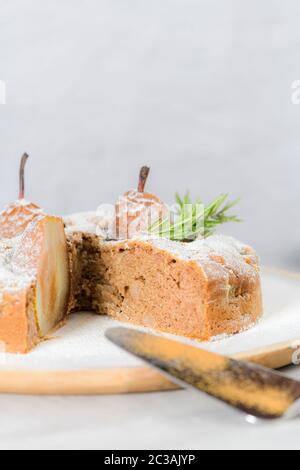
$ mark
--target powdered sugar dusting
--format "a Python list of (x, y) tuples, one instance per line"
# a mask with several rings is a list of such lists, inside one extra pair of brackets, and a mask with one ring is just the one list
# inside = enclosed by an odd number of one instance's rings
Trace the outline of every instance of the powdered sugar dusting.
[(65, 227), (67, 233), (81, 232), (94, 233), (95, 235), (97, 228), (97, 216), (96, 212), (86, 212), (76, 213), (64, 218)]
[(18, 273), (14, 269), (12, 263), (12, 258), (14, 254), (16, 248), (20, 242), (22, 236), (18, 236), (11, 239), (0, 239), (0, 303), (3, 299), (3, 294), (6, 292), (16, 292), (30, 286), (33, 281), (34, 277), (33, 273), (24, 271)]
[(64, 219), (65, 229), (67, 234), (71, 234), (77, 232), (83, 232), (87, 233), (96, 234), (102, 238), (107, 238), (108, 234), (110, 230), (111, 223), (113, 222), (114, 216), (112, 212), (111, 206), (101, 206), (97, 212), (93, 211), (89, 212), (83, 212), (74, 214), (65, 218)]
[[(189, 243), (169, 240), (165, 238), (159, 238), (145, 234), (141, 234), (134, 239), (151, 244), (157, 248), (167, 251), (180, 259), (197, 262), (203, 269), (207, 277), (218, 278), (223, 278), (229, 286), (229, 280), (230, 275), (239, 276), (245, 276), (248, 278), (256, 279), (259, 272), (259, 258), (252, 248), (231, 237), (222, 235), (215, 235)], [(112, 223), (113, 213), (106, 214), (106, 218), (95, 212), (87, 212), (83, 213), (75, 214), (65, 220), (67, 231), (71, 232), (82, 231), (96, 233), (101, 228), (101, 235), (105, 240), (110, 238), (106, 228), (109, 222)], [(126, 243), (126, 240), (109, 243)]]
[(23, 232), (28, 224), (36, 217), (43, 213), (41, 209), (37, 206), (35, 204), (31, 203), (24, 199), (16, 201), (5, 208), (0, 214), (0, 238), (13, 238)]
[(151, 243), (158, 248), (163, 249), (172, 253), (178, 258), (196, 262), (200, 264), (208, 277), (216, 278), (217, 277), (227, 277), (231, 272), (238, 276), (257, 277), (258, 271), (259, 260), (254, 250), (231, 237), (220, 235), (215, 235), (205, 239), (199, 240), (189, 243), (176, 242), (161, 238), (157, 239), (152, 239)]

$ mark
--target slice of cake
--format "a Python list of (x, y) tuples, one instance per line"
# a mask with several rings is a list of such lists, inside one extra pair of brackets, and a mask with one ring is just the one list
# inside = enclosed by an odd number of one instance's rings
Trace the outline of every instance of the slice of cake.
[[(202, 340), (207, 340), (218, 335), (238, 333), (254, 325), (262, 315), (262, 300), (258, 257), (251, 248), (238, 242), (231, 237), (215, 236), (190, 243), (183, 243), (160, 239), (134, 239), (119, 241), (107, 241), (97, 234), (97, 224), (92, 228), (91, 219), (97, 220), (95, 216), (81, 214), (67, 220), (67, 229), (72, 277), (72, 310), (78, 312), (81, 308), (108, 315), (119, 320), (165, 332), (172, 333)], [(86, 229), (82, 229), (86, 217)]]

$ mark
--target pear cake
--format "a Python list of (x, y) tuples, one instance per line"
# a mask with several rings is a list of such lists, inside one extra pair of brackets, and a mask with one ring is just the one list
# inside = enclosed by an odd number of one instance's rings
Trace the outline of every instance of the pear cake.
[[(21, 163), (19, 200), (7, 208), (0, 216), (0, 340), (4, 345), (7, 352), (26, 353), (45, 338), (67, 318), (68, 314), (85, 310), (156, 330), (180, 335), (203, 341), (220, 336), (238, 333), (255, 325), (263, 313), (259, 261), (254, 250), (230, 237), (213, 235), (187, 242), (144, 234), (148, 224), (149, 208), (153, 201), (155, 216), (163, 218), (167, 212), (167, 207), (159, 198), (143, 191), (149, 170), (144, 167), (140, 174), (138, 189), (130, 191), (120, 198), (111, 214), (100, 215), (96, 212), (76, 214), (65, 219), (44, 214), (39, 207), (24, 200), (24, 167), (28, 156), (24, 156)], [(111, 226), (115, 229), (112, 237)]]

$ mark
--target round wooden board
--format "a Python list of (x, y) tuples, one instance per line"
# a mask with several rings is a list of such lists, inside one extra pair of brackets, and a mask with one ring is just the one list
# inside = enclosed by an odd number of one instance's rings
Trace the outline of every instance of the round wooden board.
[[(38, 395), (88, 395), (134, 393), (175, 390), (179, 388), (157, 371), (147, 366), (131, 364), (131, 367), (112, 365), (103, 367), (79, 368), (75, 370), (62, 369), (52, 370), (29, 369), (9, 368), (0, 369), (0, 393), (8, 393)], [(228, 355), (237, 358), (254, 362), (272, 368), (279, 368), (291, 364), (295, 353), (300, 344), (299, 340), (291, 340), (287, 330), (284, 337), (274, 333), (274, 341), (267, 340), (269, 345), (256, 344), (255, 340), (248, 339), (249, 333), (247, 332), (227, 340), (228, 344)], [(300, 307), (300, 296), (299, 285), (300, 275), (296, 273), (289, 273), (269, 269), (265, 271), (265, 282), (269, 283), (268, 276), (273, 276), (284, 279), (285, 284), (290, 280), (291, 284), (287, 292), (287, 284), (282, 290), (282, 296), (295, 292), (293, 299), (293, 306), (298, 295)], [(248, 348), (249, 351), (237, 352), (243, 338), (237, 341), (235, 338), (243, 336), (246, 343), (253, 344), (253, 348)], [(227, 344), (223, 344), (220, 353), (226, 352)], [(218, 352), (218, 344), (214, 343), (212, 349)], [(277, 330), (282, 332), (282, 327)], [(278, 297), (278, 285), (276, 288)], [(232, 354), (232, 350), (237, 351)], [(279, 340), (284, 338), (283, 342)]]
[(1, 371), (0, 376), (0, 392), (30, 395), (86, 395), (117, 394), (147, 392), (170, 390), (174, 390), (178, 388), (159, 373), (149, 367), (135, 367), (131, 368), (122, 368), (95, 370), (63, 371)]
[[(8, 393), (30, 395), (89, 395), (139, 393), (176, 390), (180, 388), (171, 382), (164, 376), (155, 370), (149, 367), (134, 367), (130, 368), (123, 368), (92, 370), (66, 371), (0, 371), (0, 393)], [(256, 356), (252, 362), (274, 368), (278, 368), (283, 367), (291, 363), (291, 357), (293, 349), (285, 345), (283, 350), (276, 348), (270, 352), (261, 351), (258, 358)], [(252, 360), (249, 358), (241, 355), (241, 359), (246, 360)]]

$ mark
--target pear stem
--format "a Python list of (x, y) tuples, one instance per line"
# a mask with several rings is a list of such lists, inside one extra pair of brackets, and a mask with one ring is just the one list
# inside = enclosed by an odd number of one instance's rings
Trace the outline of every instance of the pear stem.
[(146, 183), (150, 172), (150, 168), (146, 166), (143, 166), (140, 171), (138, 188), (138, 192), (143, 193), (145, 188)]
[(20, 200), (24, 199), (25, 195), (25, 169), (26, 163), (29, 157), (30, 156), (26, 153), (23, 154), (20, 165), (19, 178), (19, 200)]

